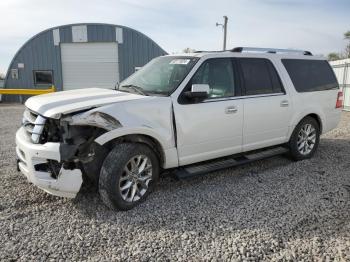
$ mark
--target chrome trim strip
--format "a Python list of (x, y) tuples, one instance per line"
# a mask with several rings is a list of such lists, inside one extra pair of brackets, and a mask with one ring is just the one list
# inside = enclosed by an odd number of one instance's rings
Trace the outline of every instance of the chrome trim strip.
[(26, 121), (27, 122), (32, 123), (30, 124), (34, 124), (36, 119), (35, 115), (31, 113), (27, 108), (24, 112), (23, 117)]
[(38, 115), (37, 119), (36, 117), (35, 125), (33, 129), (32, 136), (31, 135), (32, 140), (34, 143), (38, 143), (39, 141), (40, 135), (41, 135), (44, 128), (44, 125), (46, 121), (46, 119), (40, 115)]
[(40, 137), (43, 131), (45, 125), (46, 119), (46, 118), (34, 112), (33, 112), (28, 108), (26, 108), (23, 114), (22, 125), (28, 134), (28, 135), (31, 139), (33, 143), (39, 143)]
[(242, 96), (232, 97), (214, 98), (206, 99), (202, 102), (204, 103), (213, 102), (223, 101), (236, 100), (241, 99), (256, 98), (265, 97), (278, 96), (287, 95), (284, 93), (275, 93), (271, 94), (264, 94), (258, 95)]

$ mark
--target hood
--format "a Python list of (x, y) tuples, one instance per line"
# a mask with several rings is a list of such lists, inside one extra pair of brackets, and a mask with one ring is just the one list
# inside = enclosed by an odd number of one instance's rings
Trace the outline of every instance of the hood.
[(147, 98), (144, 96), (108, 89), (96, 88), (87, 88), (85, 89), (80, 89), (68, 91), (64, 91), (47, 94), (44, 95), (34, 96), (28, 99), (25, 104), (27, 108), (46, 117), (55, 118), (59, 118), (61, 114), (68, 114), (73, 112), (105, 105), (118, 102)]

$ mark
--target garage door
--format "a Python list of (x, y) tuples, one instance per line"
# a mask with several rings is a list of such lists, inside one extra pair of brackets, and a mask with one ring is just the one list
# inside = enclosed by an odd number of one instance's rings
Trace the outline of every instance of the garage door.
[(63, 90), (67, 90), (93, 87), (114, 88), (116, 83), (119, 82), (119, 72), (118, 47), (117, 43), (69, 43), (61, 44), (62, 73), (63, 75)]

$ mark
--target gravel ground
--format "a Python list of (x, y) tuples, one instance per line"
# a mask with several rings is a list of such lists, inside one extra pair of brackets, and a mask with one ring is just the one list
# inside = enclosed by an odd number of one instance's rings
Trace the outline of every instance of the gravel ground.
[(323, 136), (318, 152), (312, 160), (294, 162), (282, 156), (277, 157), (183, 181), (178, 181), (170, 177), (162, 177), (156, 190), (143, 204), (128, 212), (112, 212), (104, 206), (96, 193), (84, 188), (77, 198), (73, 200), (51, 196), (28, 183), (15, 167), (14, 134), (20, 123), (23, 107), (18, 105), (0, 105), (1, 134), (0, 147), (0, 236), (0, 260), (37, 260), (97, 260), (101, 261), (120, 260), (220, 260), (293, 260), (350, 261), (350, 113), (344, 113), (339, 128)]

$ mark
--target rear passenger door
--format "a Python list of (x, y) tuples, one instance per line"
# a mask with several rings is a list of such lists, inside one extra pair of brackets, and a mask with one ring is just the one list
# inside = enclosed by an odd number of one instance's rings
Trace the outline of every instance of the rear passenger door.
[(244, 115), (243, 134), (243, 151), (247, 151), (283, 143), (287, 141), (287, 137), (291, 115), (291, 107), (289, 95), (285, 91), (280, 78), (274, 66), (270, 60), (263, 58), (238, 58), (239, 62), (243, 86)]

